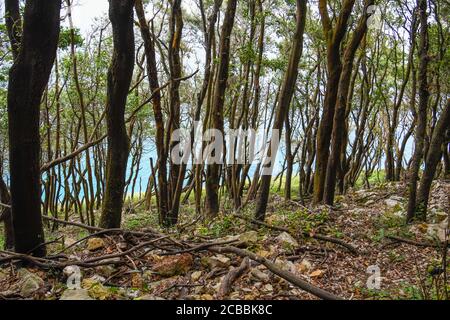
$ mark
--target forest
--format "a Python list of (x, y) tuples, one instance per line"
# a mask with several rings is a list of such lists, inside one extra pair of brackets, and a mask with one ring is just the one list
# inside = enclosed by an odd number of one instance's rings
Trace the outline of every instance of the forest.
[[(0, 300), (449, 300), (450, 171), (450, 2), (443, 0), (0, 0)], [(87, 23), (79, 23), (94, 4), (106, 10)]]

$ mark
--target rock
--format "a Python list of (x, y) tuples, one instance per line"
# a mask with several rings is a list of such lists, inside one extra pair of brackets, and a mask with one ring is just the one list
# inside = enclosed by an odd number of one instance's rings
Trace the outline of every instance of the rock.
[(29, 297), (31, 296), (44, 286), (44, 281), (40, 277), (26, 269), (20, 269), (18, 272), (19, 281), (20, 295), (24, 297)]
[(269, 282), (270, 280), (270, 276), (267, 274), (263, 272), (256, 268), (251, 270), (251, 275), (257, 279), (263, 282)]
[(152, 295), (145, 295), (143, 296), (142, 296), (136, 299), (136, 300), (140, 300), (157, 301), (162, 301), (167, 299), (164, 299), (164, 298)]
[(288, 233), (286, 232), (282, 232), (277, 238), (276, 236), (276, 240), (284, 247), (288, 247), (286, 248), (292, 249), (299, 246), (298, 242)]
[(182, 275), (187, 273), (192, 267), (193, 263), (193, 259), (192, 255), (188, 254), (181, 254), (183, 255), (178, 255), (165, 257), (156, 263), (153, 268), (153, 271), (164, 277), (171, 277), (175, 275)]
[(273, 290), (273, 286), (271, 284), (267, 284), (264, 286), (264, 290), (270, 292), (274, 291)]
[(366, 201), (364, 205), (366, 206), (370, 206), (376, 203), (375, 202), (374, 200), (368, 200), (367, 203)]
[(248, 245), (253, 244), (258, 242), (258, 232), (256, 231), (249, 231), (237, 236), (239, 237), (239, 241), (243, 242)]
[(192, 281), (196, 282), (201, 278), (202, 274), (202, 272), (200, 271), (196, 271), (192, 273), (191, 276)]
[(401, 218), (406, 217), (406, 212), (401, 210), (399, 211), (395, 211), (393, 214), (394, 216), (399, 217)]
[(99, 238), (89, 238), (87, 242), (87, 250), (91, 251), (95, 251), (105, 247), (105, 244), (103, 239)]
[(96, 268), (96, 271), (101, 275), (106, 277), (110, 277), (115, 271), (116, 273), (116, 268), (115, 268), (110, 265), (103, 265), (105, 266), (100, 266)]
[(77, 301), (86, 300), (94, 300), (89, 295), (89, 294), (88, 290), (84, 289), (80, 289), (72, 290), (66, 289), (68, 290), (65, 290), (60, 298), (60, 300), (73, 300)]
[(206, 257), (201, 261), (211, 269), (218, 268), (227, 268), (229, 267), (231, 263), (231, 259), (223, 255), (219, 255), (221, 254), (210, 257)]
[(120, 288), (118, 292), (119, 296), (123, 297), (122, 298), (122, 300), (127, 300), (131, 299), (133, 300), (138, 299), (141, 294), (142, 294), (140, 290), (136, 290), (131, 288), (124, 289), (126, 288)]
[(278, 258), (275, 260), (275, 264), (276, 264), (283, 270), (288, 271), (294, 273), (295, 273), (296, 269), (295, 264), (291, 261), (283, 260), (282, 258)]
[(306, 259), (303, 259), (301, 263), (297, 266), (297, 270), (298, 272), (303, 274), (304, 273), (310, 272), (312, 269), (312, 265), (310, 261)]
[(95, 299), (101, 300), (105, 300), (111, 296), (111, 294), (107, 288), (103, 286), (104, 285), (99, 282), (99, 276), (95, 276), (90, 278), (82, 280), (82, 288), (87, 290), (90, 296)]
[(401, 202), (399, 201), (395, 198), (391, 197), (391, 198), (385, 200), (384, 202), (386, 206), (390, 208), (394, 208), (400, 206), (401, 206)]
[(68, 277), (74, 274), (81, 274), (81, 270), (80, 270), (79, 266), (73, 265), (75, 266), (68, 266), (63, 269), (63, 272), (66, 277)]
[(438, 224), (443, 223), (444, 223), (449, 220), (447, 220), (449, 215), (447, 213), (443, 212), (436, 212), (434, 215), (433, 219), (434, 223)]
[(249, 246), (258, 242), (258, 233), (255, 231), (249, 231), (238, 235), (234, 235), (225, 237), (218, 239), (217, 238), (217, 242), (226, 242), (230, 241), (239, 242), (240, 245)]
[(440, 224), (429, 224), (427, 230), (427, 235), (433, 238), (437, 238), (442, 242), (446, 241), (446, 234), (447, 230), (445, 225), (442, 223)]

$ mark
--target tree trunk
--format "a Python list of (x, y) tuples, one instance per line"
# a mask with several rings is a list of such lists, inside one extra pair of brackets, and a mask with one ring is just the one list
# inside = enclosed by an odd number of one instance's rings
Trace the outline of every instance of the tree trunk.
[(5, 0), (5, 20), (9, 39), (14, 60), (17, 58), (19, 51), (21, 39), (21, 27), (22, 29), (21, 22), (22, 24), (20, 13), (19, 0)]
[[(279, 137), (281, 137), (282, 130), (295, 89), (298, 73), (298, 65), (301, 58), (303, 47), (303, 38), (305, 26), (307, 6), (306, 5), (307, 0), (297, 0), (297, 15), (296, 28), (292, 43), (288, 67), (285, 75), (280, 94), (275, 121), (273, 125), (273, 130), (279, 130)], [(272, 176), (272, 174), (266, 174), (261, 177), (261, 183), (256, 206), (255, 218), (260, 221), (264, 221), (266, 212)], [(278, 150), (272, 150), (270, 145), (267, 155), (274, 162), (276, 161), (276, 155)], [(274, 163), (268, 163), (267, 166), (274, 166)]]
[[(168, 50), (170, 75), (172, 81), (170, 85), (170, 115), (169, 122), (170, 130), (167, 132), (172, 136), (173, 132), (180, 128), (180, 110), (181, 106), (179, 89), (180, 85), (180, 81), (175, 79), (180, 79), (182, 71), (180, 52), (180, 48), (182, 35), (183, 23), (181, 4), (181, 0), (175, 0), (172, 5), (172, 9), (170, 19), (170, 37), (169, 41), (170, 45)], [(170, 174), (170, 188), (171, 194), (170, 213), (165, 225), (172, 226), (177, 223), (178, 219), (181, 193), (184, 182), (186, 164), (179, 165), (174, 163), (170, 158), (171, 163)], [(175, 141), (170, 143), (170, 154), (178, 143)]]
[[(223, 24), (222, 29), (219, 56), (219, 66), (214, 96), (212, 115), (212, 128), (223, 133), (224, 125), (223, 110), (225, 99), (225, 92), (227, 87), (229, 63), (230, 59), (230, 38), (234, 23), (237, 3), (237, 0), (229, 0), (228, 2)], [(220, 178), (220, 164), (215, 163), (207, 165), (206, 190), (206, 211), (208, 216), (213, 217), (217, 215), (219, 211), (219, 201), (218, 194)]]
[(314, 181), (314, 203), (320, 203), (323, 199), (330, 144), (333, 127), (333, 121), (340, 77), (342, 70), (342, 64), (340, 56), (340, 52), (341, 44), (347, 31), (347, 25), (355, 0), (345, 0), (334, 28), (332, 28), (331, 21), (328, 14), (327, 0), (319, 0), (319, 7), (323, 28), (324, 34), (327, 40), (327, 61), (328, 71), (327, 82), (324, 105), (317, 138), (317, 151)]
[(19, 53), (10, 71), (8, 93), (9, 139), (10, 157), (11, 200), (15, 241), (15, 250), (20, 253), (31, 253), (37, 256), (43, 256), (47, 253), (44, 245), (44, 236), (40, 206), (41, 199), (40, 176), (40, 144), (39, 129), (40, 104), (42, 96), (48, 81), (56, 54), (59, 35), (61, 0), (36, 0), (27, 2), (25, 7), (23, 31)]
[[(363, 14), (358, 23), (358, 25), (348, 45), (345, 49), (342, 72), (340, 78), (334, 117), (333, 124), (331, 153), (327, 163), (326, 177), (323, 200), (324, 200), (325, 204), (333, 205), (335, 192), (337, 172), (342, 163), (340, 161), (343, 144), (346, 132), (346, 120), (347, 100), (350, 87), (350, 83), (353, 67), (354, 58), (357, 50), (367, 30), (367, 22), (368, 16), (365, 9)], [(373, 0), (369, 0), (366, 4), (366, 8), (373, 4)]]
[(432, 182), (435, 175), (437, 166), (442, 156), (442, 146), (445, 142), (445, 147), (447, 147), (448, 142), (446, 142), (446, 133), (449, 129), (450, 119), (450, 99), (449, 99), (435, 127), (425, 163), (425, 169), (420, 184), (417, 197), (416, 208), (416, 216), (420, 219), (426, 221), (428, 201)]
[(423, 157), (426, 131), (427, 112), (429, 96), (427, 75), (429, 59), (428, 54), (428, 37), (427, 14), (427, 0), (418, 0), (418, 7), (421, 27), (420, 32), (419, 55), (420, 59), (419, 68), (419, 74), (418, 78), (419, 82), (419, 106), (416, 131), (415, 148), (411, 166), (409, 186), (409, 197), (407, 215), (407, 221), (410, 222), (415, 218), (422, 219), (423, 217), (416, 216), (417, 211), (416, 204), (417, 181), (419, 177), (419, 172)]
[(164, 121), (161, 102), (161, 93), (160, 93), (156, 58), (155, 45), (145, 15), (142, 0), (136, 0), (135, 8), (137, 16), (139, 20), (139, 25), (144, 43), (147, 67), (146, 65), (150, 88), (152, 90), (153, 96), (152, 102), (156, 128), (155, 141), (158, 160), (157, 161), (158, 175), (157, 180), (159, 221), (162, 226), (167, 219), (169, 210), (168, 205), (167, 180), (167, 167), (166, 160), (167, 158), (164, 146)]
[[(14, 249), (14, 232), (13, 228), (12, 221), (11, 209), (7, 207), (4, 208), (0, 207), (0, 222), (4, 222), (4, 249), (9, 250)], [(4, 204), (9, 205), (11, 200), (9, 191), (4, 181), (2, 176), (0, 176), (0, 203)]]
[(106, 186), (100, 223), (100, 227), (107, 229), (112, 228), (120, 228), (123, 203), (123, 198), (128, 157), (130, 148), (125, 122), (125, 109), (129, 90), (132, 78), (134, 65), (134, 47), (133, 12), (134, 0), (110, 0), (109, 15), (113, 30), (113, 36), (114, 48), (112, 60), (108, 74), (106, 111), (108, 142), (108, 150), (106, 174)]

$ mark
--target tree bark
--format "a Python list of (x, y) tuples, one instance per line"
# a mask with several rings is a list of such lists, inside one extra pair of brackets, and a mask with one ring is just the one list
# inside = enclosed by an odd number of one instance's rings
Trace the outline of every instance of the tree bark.
[(162, 226), (167, 219), (169, 211), (168, 205), (167, 178), (167, 166), (166, 161), (167, 157), (164, 145), (164, 132), (165, 132), (163, 115), (161, 101), (160, 85), (159, 84), (157, 67), (155, 45), (145, 15), (142, 0), (136, 0), (135, 8), (137, 16), (139, 20), (139, 25), (144, 44), (146, 59), (146, 65), (151, 91), (152, 89), (153, 95), (152, 103), (156, 129), (155, 141), (158, 160), (157, 161), (158, 175), (157, 179), (158, 193), (158, 201), (159, 221)]
[(435, 127), (426, 159), (424, 172), (419, 187), (416, 205), (416, 216), (422, 220), (426, 221), (428, 202), (432, 182), (435, 175), (437, 166), (443, 154), (442, 144), (446, 149), (449, 141), (446, 141), (446, 133), (449, 129), (450, 119), (450, 99), (449, 99)]
[(109, 0), (109, 15), (113, 30), (113, 36), (114, 48), (112, 60), (108, 74), (106, 111), (108, 142), (108, 150), (106, 174), (106, 186), (100, 223), (100, 227), (107, 229), (110, 228), (120, 228), (123, 203), (123, 198), (128, 157), (129, 155), (130, 145), (125, 123), (125, 109), (129, 90), (133, 74), (134, 64), (134, 47), (133, 12), (134, 0)]
[(407, 214), (407, 221), (410, 222), (415, 218), (422, 219), (425, 217), (416, 216), (417, 210), (416, 204), (417, 182), (419, 177), (419, 173), (424, 153), (428, 102), (429, 98), (428, 81), (427, 75), (429, 59), (428, 54), (428, 38), (427, 11), (427, 0), (418, 0), (418, 7), (420, 23), (421, 27), (420, 32), (419, 55), (420, 59), (418, 72), (419, 90), (419, 109), (417, 115), (417, 123), (415, 141), (415, 149), (412, 161), (409, 182), (409, 196)]
[[(12, 223), (12, 219), (11, 208), (7, 207), (0, 207), (0, 222), (4, 222), (4, 247), (6, 250), (10, 250), (14, 248), (14, 232)], [(4, 181), (2, 176), (0, 176), (0, 203), (7, 205), (11, 205), (10, 204), (11, 199), (9, 191), (5, 182)]]
[(5, 21), (10, 42), (11, 48), (13, 54), (13, 58), (16, 59), (18, 55), (20, 46), (21, 38), (22, 20), (20, 14), (19, 0), (5, 0)]
[(366, 8), (373, 4), (374, 0), (370, 0), (366, 2), (364, 11), (361, 17), (349, 43), (345, 50), (342, 71), (340, 77), (333, 123), (331, 150), (330, 156), (328, 159), (323, 199), (326, 205), (333, 205), (336, 185), (337, 172), (341, 164), (340, 160), (342, 148), (347, 146), (343, 146), (344, 136), (346, 133), (346, 113), (348, 100), (347, 100), (350, 87), (350, 83), (353, 67), (354, 58), (357, 50), (367, 30), (367, 25), (368, 15), (366, 12)]
[(10, 154), (11, 200), (15, 241), (15, 250), (20, 253), (31, 253), (36, 256), (43, 256), (47, 253), (44, 245), (44, 235), (41, 217), (40, 160), (40, 145), (39, 128), (40, 104), (42, 96), (48, 81), (56, 54), (59, 35), (61, 0), (36, 0), (27, 2), (25, 8), (23, 31), (19, 53), (10, 71), (8, 93), (9, 142)]
[[(230, 55), (230, 38), (234, 23), (237, 3), (237, 0), (229, 0), (228, 2), (223, 24), (222, 27), (221, 39), (219, 55), (219, 64), (215, 89), (212, 116), (212, 128), (223, 133), (224, 127), (224, 114), (223, 110), (225, 99), (225, 93), (227, 86)], [(208, 216), (213, 217), (217, 215), (219, 211), (219, 201), (218, 194), (220, 178), (220, 164), (215, 163), (207, 165), (206, 190), (206, 212)]]
[(340, 56), (340, 52), (341, 44), (347, 31), (349, 17), (350, 17), (355, 0), (345, 0), (334, 28), (332, 28), (331, 21), (328, 14), (327, 0), (319, 0), (319, 10), (321, 17), (325, 37), (327, 40), (327, 60), (328, 72), (325, 98), (322, 115), (318, 131), (317, 140), (317, 151), (314, 181), (314, 203), (322, 202), (323, 198), (330, 144), (333, 127), (333, 121), (340, 77), (342, 70), (342, 64)]
[[(303, 38), (306, 20), (307, 2), (306, 0), (296, 0), (297, 10), (297, 17), (295, 34), (294, 34), (288, 67), (285, 75), (280, 94), (275, 119), (273, 126), (273, 130), (279, 130), (279, 137), (281, 137), (282, 130), (293, 96), (298, 75), (298, 65), (302, 56), (303, 44)], [(261, 176), (261, 183), (258, 195), (255, 214), (255, 220), (264, 221), (266, 212), (272, 175), (265, 175)], [(277, 150), (271, 150), (271, 145), (266, 156), (272, 157), (274, 162), (276, 159)], [(273, 167), (274, 163), (268, 164), (268, 165)], [(271, 154), (275, 155), (273, 158)]]

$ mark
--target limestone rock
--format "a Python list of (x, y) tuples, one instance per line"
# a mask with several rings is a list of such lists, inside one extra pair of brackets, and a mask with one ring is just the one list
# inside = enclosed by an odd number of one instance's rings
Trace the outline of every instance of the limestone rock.
[(251, 270), (251, 275), (257, 279), (263, 282), (269, 282), (270, 280), (270, 276), (267, 274), (263, 272), (256, 268)]
[(384, 202), (386, 206), (390, 208), (394, 208), (400, 206), (401, 206), (401, 202), (396, 198), (391, 197), (391, 198), (385, 200)]
[(66, 289), (68, 290), (65, 290), (60, 298), (60, 300), (73, 300), (77, 301), (86, 300), (94, 300), (89, 295), (89, 294), (88, 290), (84, 289), (80, 289), (72, 290)]
[(224, 242), (233, 241), (238, 242), (242, 245), (244, 245), (249, 246), (258, 242), (258, 235), (257, 231), (249, 231), (238, 235), (234, 235), (225, 237), (218, 239), (217, 238), (217, 242)]
[(145, 295), (143, 296), (142, 296), (136, 299), (136, 300), (140, 300), (157, 301), (162, 301), (167, 299), (164, 299), (164, 298), (152, 295)]
[(289, 233), (285, 232), (281, 233), (276, 239), (283, 247), (293, 248), (298, 247), (299, 244), (298, 243)]
[(20, 269), (18, 272), (19, 281), (20, 295), (24, 297), (30, 297), (35, 293), (41, 288), (44, 286), (44, 282), (42, 278), (26, 269)]
[(219, 254), (211, 257), (205, 257), (202, 262), (206, 265), (211, 269), (218, 268), (227, 268), (229, 267), (231, 263), (231, 259), (223, 255)]
[(447, 225), (443, 223), (439, 224), (429, 224), (427, 230), (427, 235), (433, 238), (437, 238), (442, 242), (446, 241), (446, 239)]
[(202, 274), (202, 271), (196, 271), (192, 273), (191, 276), (192, 281), (196, 282), (197, 281), (201, 278)]

